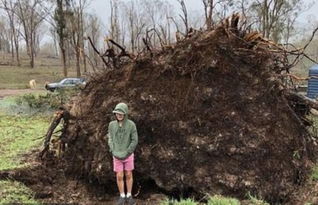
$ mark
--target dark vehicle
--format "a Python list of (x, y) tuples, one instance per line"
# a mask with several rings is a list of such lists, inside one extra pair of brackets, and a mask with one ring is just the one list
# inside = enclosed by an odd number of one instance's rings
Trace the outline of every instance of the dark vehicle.
[(53, 92), (54, 91), (58, 89), (70, 88), (79, 87), (85, 86), (86, 84), (85, 80), (82, 78), (66, 78), (56, 83), (50, 83), (45, 85), (45, 88), (48, 90)]

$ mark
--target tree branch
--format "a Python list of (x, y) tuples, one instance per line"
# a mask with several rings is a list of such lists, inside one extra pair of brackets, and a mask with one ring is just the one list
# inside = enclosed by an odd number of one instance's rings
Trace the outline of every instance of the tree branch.
[(103, 55), (100, 54), (100, 53), (94, 44), (90, 37), (88, 37), (88, 39), (93, 49), (98, 55), (102, 60), (104, 64), (108, 67), (109, 67), (109, 65), (104, 58)]

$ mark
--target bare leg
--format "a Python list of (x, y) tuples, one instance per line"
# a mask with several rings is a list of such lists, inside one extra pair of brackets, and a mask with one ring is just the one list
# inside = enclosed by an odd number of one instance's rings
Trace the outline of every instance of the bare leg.
[(124, 193), (124, 172), (117, 172), (116, 175), (118, 189), (121, 195), (122, 194)]
[(132, 193), (133, 180), (133, 176), (132, 171), (125, 171), (126, 180), (127, 192), (128, 193)]

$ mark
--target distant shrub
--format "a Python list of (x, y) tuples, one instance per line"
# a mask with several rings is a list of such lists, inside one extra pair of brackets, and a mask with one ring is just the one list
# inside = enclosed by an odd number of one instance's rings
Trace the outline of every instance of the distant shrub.
[(80, 92), (80, 88), (78, 87), (73, 87), (71, 88), (58, 89), (53, 93), (58, 96), (56, 97), (59, 99), (60, 105), (67, 103), (71, 98), (75, 96)]
[(22, 105), (26, 105), (31, 108), (34, 109), (42, 109), (44, 108), (51, 109), (49, 108), (54, 109), (58, 108), (59, 104), (60, 104), (58, 99), (56, 95), (49, 93), (43, 95), (27, 94), (20, 96), (16, 98), (16, 104), (21, 106)]
[(16, 104), (19, 106), (26, 106), (30, 108), (31, 109), (40, 111), (47, 110), (56, 109), (61, 106), (65, 104), (74, 96), (78, 93), (78, 89), (62, 89), (64, 90), (59, 90), (53, 93), (49, 92), (44, 94), (27, 94), (20, 96), (18, 96), (15, 100)]

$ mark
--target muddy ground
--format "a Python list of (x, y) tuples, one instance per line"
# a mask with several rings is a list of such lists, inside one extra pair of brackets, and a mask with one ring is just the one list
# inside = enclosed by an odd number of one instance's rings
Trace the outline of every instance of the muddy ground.
[[(63, 169), (55, 159), (48, 160), (44, 164), (38, 157), (39, 149), (35, 149), (23, 156), (23, 162), (30, 164), (28, 167), (24, 168), (6, 171), (0, 171), (0, 180), (14, 180), (22, 183), (32, 190), (35, 193), (34, 198), (41, 203), (54, 203), (58, 204), (65, 203), (89, 205), (110, 204), (115, 204), (116, 200), (118, 196), (117, 191), (116, 184), (112, 183), (107, 186), (102, 186), (93, 181), (86, 181), (78, 177), (66, 175)], [(159, 204), (160, 201), (167, 197), (154, 188), (150, 183), (141, 185), (135, 185), (139, 192), (134, 196), (137, 200), (138, 204)]]
[[(0, 171), (0, 180), (7, 180), (9, 179), (21, 182), (34, 191), (36, 200), (42, 203), (64, 203), (87, 204), (114, 204), (117, 197), (116, 183), (109, 183), (103, 186), (98, 184), (96, 181), (87, 181), (73, 175), (69, 176), (65, 173), (63, 167), (57, 163), (56, 159), (47, 160), (43, 164), (41, 160), (39, 160), (38, 155), (40, 150), (38, 148), (22, 156), (24, 162), (28, 162), (30, 166), (26, 168), (16, 170), (4, 171)], [(149, 181), (147, 182), (135, 182), (135, 189), (136, 197), (138, 200), (138, 204), (158, 204), (163, 199), (170, 196), (166, 195), (152, 183)], [(310, 202), (313, 204), (318, 204), (318, 184), (313, 181), (308, 181), (303, 187), (295, 192), (291, 198), (292, 198), (288, 204), (302, 205), (306, 202)], [(4, 97), (29, 93), (39, 91), (37, 90), (26, 89), (20, 90), (0, 90), (0, 100)], [(247, 201), (243, 201), (242, 204), (252, 204)]]
[[(53, 158), (45, 163), (42, 162), (38, 157), (39, 149), (34, 149), (21, 157), (23, 158), (23, 162), (27, 162), (31, 165), (25, 168), (6, 171), (0, 171), (0, 180), (15, 180), (21, 182), (29, 188), (35, 193), (34, 198), (38, 201), (44, 204), (49, 204), (53, 203), (58, 204), (62, 204), (95, 205), (108, 205), (115, 204), (117, 197), (117, 191), (115, 183), (111, 183), (107, 186), (102, 186), (93, 181), (90, 182), (75, 176), (70, 176), (66, 175), (63, 167)], [(153, 205), (160, 204), (161, 201), (168, 197), (173, 197), (164, 194), (155, 185), (150, 182), (142, 182), (141, 184), (137, 182), (135, 188), (137, 193), (135, 196), (138, 205)], [(318, 204), (318, 183), (310, 180), (304, 187), (293, 194), (293, 196), (288, 205), (302, 205), (306, 202), (310, 202), (310, 204)], [(255, 202), (245, 200), (240, 202), (243, 205), (255, 205)]]

